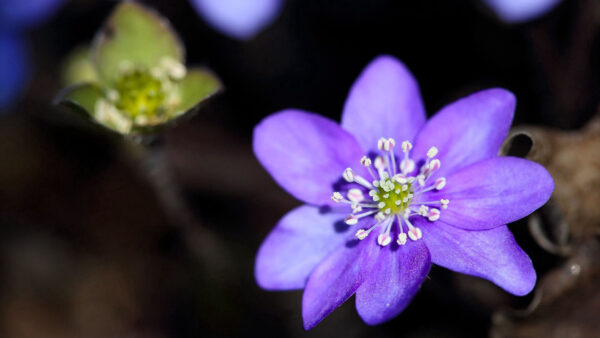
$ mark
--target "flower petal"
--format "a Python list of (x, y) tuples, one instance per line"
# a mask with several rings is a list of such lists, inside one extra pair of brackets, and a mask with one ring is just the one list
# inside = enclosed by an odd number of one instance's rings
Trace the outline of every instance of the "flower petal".
[(342, 220), (348, 214), (328, 211), (312, 206), (304, 205), (293, 210), (283, 217), (261, 245), (256, 258), (255, 275), (258, 284), (265, 289), (275, 289), (280, 290), (299, 289), (304, 287), (311, 272), (320, 263), (333, 251), (347, 240), (352, 235), (348, 227)]
[(513, 94), (506, 90), (496, 88), (477, 92), (448, 105), (441, 110), (428, 121), (417, 137), (411, 157), (418, 159), (424, 159), (428, 150), (433, 146), (437, 147), (439, 152), (437, 157), (441, 160), (441, 167), (431, 178), (444, 176), (478, 161), (496, 156), (503, 141), (507, 134), (511, 124), (514, 112), (516, 99)]
[(471, 231), (459, 229), (448, 225), (441, 221), (431, 223), (423, 219), (415, 221), (422, 231), (424, 240), (430, 252), (432, 262), (454, 271), (479, 277), (489, 280), (508, 292), (517, 295), (525, 295), (533, 289), (536, 279), (536, 275), (532, 262), (525, 252), (519, 247), (507, 226), (501, 226), (490, 230), (480, 231)]
[(343, 244), (315, 269), (308, 280), (303, 296), (302, 309), (304, 328), (308, 330), (314, 327), (319, 323), (329, 314), (347, 300), (358, 288), (373, 265), (380, 248), (375, 242), (375, 238), (368, 238), (362, 241), (353, 240)]
[(405, 65), (395, 58), (387, 55), (383, 55), (376, 58), (366, 67), (352, 86), (345, 104), (342, 117), (342, 126), (354, 135), (365, 151), (376, 149), (378, 138), (395, 138), (397, 142), (413, 139), (425, 122), (426, 117), (425, 110), (417, 82)]
[(28, 73), (28, 59), (22, 41), (16, 35), (8, 34), (0, 32), (0, 74), (2, 74), (0, 78), (0, 113), (11, 104), (18, 97), (25, 86)]
[(200, 15), (215, 29), (234, 38), (242, 40), (251, 38), (276, 19), (283, 6), (282, 0), (256, 0), (252, 1), (244, 0), (193, 0), (192, 3)]
[(551, 195), (554, 188), (554, 184), (552, 178), (545, 168), (534, 162), (523, 159), (511, 157), (497, 157), (480, 162), (463, 169), (448, 177), (446, 187), (440, 191), (426, 194), (423, 199), (429, 201), (443, 198), (449, 199), (450, 203), (447, 209), (443, 210), (441, 216), (444, 222), (456, 227), (469, 230), (483, 230), (506, 224), (515, 221), (528, 215), (547, 202)]
[(253, 146), (255, 154), (261, 163), (277, 182), (281, 186), (297, 198), (307, 203), (320, 205), (333, 203), (330, 198), (333, 191), (333, 185), (339, 181), (344, 170), (351, 164), (358, 164), (363, 154), (356, 140), (335, 122), (315, 114), (292, 109), (288, 109), (265, 118), (254, 130)]
[(560, 0), (526, 0), (528, 1), (520, 0), (484, 0), (485, 3), (494, 10), (499, 17), (506, 22), (511, 23), (519, 23), (534, 19), (543, 15), (552, 9), (562, 1)]
[(2, 0), (0, 3), (0, 26), (4, 29), (8, 28), (14, 31), (39, 23), (54, 14), (57, 9), (66, 1), (64, 0)]
[(424, 241), (419, 240), (414, 242), (410, 241), (406, 245), (398, 246), (395, 242), (390, 247), (382, 248), (375, 264), (368, 277), (356, 291), (356, 308), (362, 319), (369, 325), (376, 325), (391, 319), (404, 310), (416, 293), (429, 271), (431, 259)]

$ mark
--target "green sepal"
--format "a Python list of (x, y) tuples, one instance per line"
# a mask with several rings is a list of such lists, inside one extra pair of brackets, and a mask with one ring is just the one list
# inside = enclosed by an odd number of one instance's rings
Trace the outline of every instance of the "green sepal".
[(62, 80), (64, 86), (69, 86), (82, 83), (99, 83), (98, 75), (96, 69), (95, 69), (90, 57), (90, 46), (79, 46), (72, 50), (68, 55), (66, 59), (63, 63), (61, 72)]
[(218, 77), (214, 73), (207, 69), (201, 68), (191, 68), (178, 85), (178, 89), (181, 100), (181, 103), (178, 110), (184, 113), (193, 108), (214, 95), (222, 89), (222, 84)]
[(127, 62), (137, 67), (145, 67), (149, 69), (158, 66), (163, 58), (172, 58), (184, 64), (184, 49), (177, 35), (167, 20), (154, 11), (140, 4), (130, 1), (126, 1), (119, 4), (110, 16), (96, 37), (92, 48), (92, 58), (102, 80), (110, 85), (119, 75), (119, 70), (122, 64)]
[(98, 85), (89, 83), (81, 83), (83, 84), (78, 84), (67, 87), (60, 92), (56, 98), (55, 103), (67, 106), (76, 110), (85, 115), (90, 119), (93, 115), (97, 101), (104, 97), (104, 95), (101, 89)]

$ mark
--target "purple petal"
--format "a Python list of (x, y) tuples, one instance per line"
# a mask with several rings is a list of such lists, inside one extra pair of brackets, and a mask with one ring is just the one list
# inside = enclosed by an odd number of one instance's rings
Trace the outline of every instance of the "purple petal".
[(27, 56), (22, 42), (18, 37), (11, 34), (0, 33), (0, 110), (9, 106), (21, 93), (26, 82), (27, 72)]
[(65, 0), (0, 0), (0, 26), (7, 28), (14, 29), (26, 27), (40, 22), (46, 19), (53, 14)]
[(519, 23), (531, 20), (541, 16), (552, 9), (562, 1), (560, 0), (484, 0), (485, 3), (494, 10), (499, 17), (506, 22), (511, 23)]
[(414, 242), (411, 241), (401, 247), (394, 243), (390, 247), (382, 248), (375, 264), (368, 277), (356, 291), (356, 308), (362, 319), (369, 325), (377, 325), (393, 318), (403, 311), (415, 295), (428, 272), (431, 264), (429, 252), (423, 241), (419, 240)]
[(394, 57), (384, 55), (376, 58), (366, 67), (352, 86), (345, 104), (342, 117), (342, 126), (354, 135), (365, 151), (376, 149), (377, 140), (382, 137), (390, 137), (395, 138), (397, 142), (413, 139), (425, 122), (426, 117), (424, 108), (417, 82), (406, 66)]
[(324, 211), (319, 208), (305, 205), (293, 210), (283, 217), (261, 245), (256, 259), (255, 276), (258, 283), (262, 288), (282, 290), (303, 288), (311, 272), (320, 263), (335, 249), (344, 243), (352, 235), (348, 230), (348, 226), (342, 221), (348, 213), (340, 213)]
[(314, 327), (329, 314), (347, 300), (358, 288), (372, 267), (380, 250), (374, 238), (368, 238), (362, 241), (354, 240), (342, 245), (336, 250), (314, 270), (308, 281), (303, 295), (302, 310), (304, 328), (308, 330)]
[(255, 154), (261, 163), (277, 182), (281, 186), (297, 198), (307, 203), (320, 205), (333, 203), (330, 198), (333, 191), (333, 185), (339, 181), (344, 169), (351, 165), (360, 169), (359, 161), (363, 154), (356, 140), (336, 123), (318, 115), (297, 110), (289, 109), (266, 117), (254, 130), (253, 146)]
[(459, 169), (481, 160), (496, 156), (502, 143), (508, 132), (512, 121), (516, 100), (513, 94), (503, 89), (489, 89), (478, 92), (454, 102), (445, 107), (428, 121), (417, 137), (411, 157), (418, 159), (424, 159), (427, 151), (433, 146), (437, 147), (439, 152), (437, 157), (441, 160), (441, 168), (431, 177), (434, 178), (447, 175)]
[(469, 230), (483, 230), (506, 224), (515, 221), (528, 215), (547, 202), (551, 195), (554, 188), (553, 179), (544, 167), (532, 161), (511, 157), (497, 157), (480, 162), (463, 169), (448, 177), (446, 187), (440, 191), (423, 195), (423, 199), (429, 201), (444, 198), (449, 199), (450, 203), (447, 209), (442, 210), (441, 217), (445, 222), (456, 227)]
[(517, 295), (525, 295), (533, 289), (536, 279), (536, 274), (530, 259), (524, 251), (519, 247), (507, 226), (501, 226), (490, 230), (480, 231), (471, 231), (459, 229), (448, 225), (441, 221), (431, 223), (425, 220), (415, 220), (422, 231), (424, 240), (431, 255), (432, 262), (454, 271), (487, 279), (510, 293)]
[(236, 39), (245, 40), (253, 37), (265, 27), (275, 20), (282, 8), (283, 0), (256, 0), (252, 1), (244, 0), (191, 0), (198, 13), (215, 29)]

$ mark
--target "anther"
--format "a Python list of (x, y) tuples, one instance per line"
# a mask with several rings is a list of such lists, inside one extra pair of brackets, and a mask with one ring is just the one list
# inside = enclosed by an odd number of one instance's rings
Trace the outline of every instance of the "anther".
[(431, 159), (432, 158), (436, 156), (438, 152), (438, 149), (434, 146), (427, 151), (427, 157)]
[(422, 233), (419, 227), (411, 227), (411, 228), (408, 232), (408, 236), (411, 240), (415, 241), (421, 238), (422, 238)]
[(353, 215), (350, 215), (345, 218), (344, 222), (349, 225), (353, 225), (357, 224), (359, 218)]
[(442, 199), (440, 200), (441, 206), (442, 209), (447, 209), (449, 202), (449, 200), (447, 199)]
[(400, 170), (404, 173), (409, 173), (413, 171), (415, 167), (415, 163), (413, 160), (409, 159), (405, 159), (401, 161), (400, 166)]
[(446, 179), (443, 177), (436, 179), (435, 183), (434, 184), (436, 190), (441, 190), (446, 184)]
[(346, 168), (343, 173), (342, 175), (344, 179), (348, 182), (353, 182), (354, 180), (354, 174), (351, 168)]
[(360, 162), (363, 166), (368, 167), (371, 165), (372, 161), (367, 156), (363, 156), (360, 161)]
[(343, 200), (344, 199), (342, 194), (338, 192), (334, 192), (332, 196), (331, 197), (332, 200), (337, 203)]
[(407, 235), (404, 233), (400, 233), (398, 236), (397, 243), (400, 245), (405, 245), (407, 241)]
[(384, 246), (385, 246), (389, 245), (391, 241), (391, 237), (387, 233), (383, 233), (379, 235), (377, 239), (379, 245)]
[(439, 210), (435, 208), (431, 208), (428, 213), (427, 216), (428, 220), (433, 222), (434, 221), (438, 220), (440, 217), (440, 212)]
[(348, 191), (347, 196), (350, 201), (356, 202), (360, 202), (364, 200), (364, 196), (362, 190), (354, 188), (353, 188)]
[(366, 238), (368, 236), (369, 232), (364, 230), (365, 229), (361, 229), (357, 231), (355, 235), (357, 239), (362, 240)]
[(408, 141), (403, 141), (401, 145), (402, 149), (402, 151), (406, 153), (412, 149), (412, 144)]

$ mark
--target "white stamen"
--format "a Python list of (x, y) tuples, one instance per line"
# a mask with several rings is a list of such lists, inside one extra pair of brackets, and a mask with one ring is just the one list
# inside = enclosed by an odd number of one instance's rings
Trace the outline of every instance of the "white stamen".
[(428, 168), (428, 172), (430, 173), (439, 169), (441, 165), (441, 161), (438, 159), (433, 159), (429, 164)]
[(411, 227), (409, 231), (408, 232), (408, 236), (411, 240), (415, 241), (422, 238), (422, 233), (419, 227)]
[(378, 208), (382, 209), (381, 208), (385, 207), (385, 202), (379, 202), (378, 207)]
[(431, 159), (432, 158), (436, 156), (438, 152), (438, 149), (434, 146), (427, 151), (427, 157)]
[(450, 201), (447, 199), (442, 199), (440, 200), (441, 206), (442, 209), (447, 209), (448, 205)]
[(342, 175), (345, 180), (350, 183), (353, 182), (354, 182), (354, 174), (351, 168), (346, 168), (343, 173)]
[(368, 167), (371, 165), (372, 161), (367, 156), (363, 156), (360, 161), (360, 162), (363, 166)]
[(400, 169), (402, 172), (403, 173), (409, 173), (413, 171), (415, 167), (415, 163), (413, 160), (405, 158), (405, 159), (401, 161), (400, 165)]
[(365, 229), (361, 229), (357, 231), (355, 235), (357, 239), (362, 240), (366, 238), (368, 236), (369, 232), (364, 230)]
[(397, 235), (399, 236), (398, 237), (397, 242), (400, 245), (405, 245), (407, 241), (407, 235), (405, 233), (401, 233)]
[(387, 142), (388, 141), (384, 138), (380, 138), (378, 141), (377, 145), (379, 150), (384, 150), (385, 146)]
[(428, 220), (433, 222), (434, 221), (438, 220), (440, 217), (440, 213), (439, 209), (433, 208), (431, 208), (428, 213), (427, 216)]
[(386, 217), (382, 212), (378, 212), (375, 216), (374, 218), (379, 222), (384, 221)]
[(361, 202), (364, 200), (364, 196), (362, 190), (354, 188), (353, 188), (348, 191), (347, 196), (350, 201), (357, 202)]
[(343, 200), (344, 198), (342, 194), (338, 192), (334, 192), (332, 196), (331, 197), (332, 200), (337, 203)]
[(402, 149), (403, 152), (406, 153), (412, 149), (412, 144), (408, 141), (403, 141), (401, 145)]
[(436, 190), (441, 190), (446, 184), (446, 179), (443, 177), (436, 179), (435, 183), (434, 184)]
[(385, 150), (387, 151), (391, 151), (395, 147), (396, 143), (394, 139), (392, 138), (388, 138), (386, 143), (385, 146)]
[(421, 205), (418, 211), (418, 214), (422, 216), (426, 216), (429, 208), (427, 206), (423, 205)]
[(392, 180), (400, 184), (405, 184), (407, 181), (405, 177), (404, 176), (400, 174), (397, 174), (392, 177)]
[(350, 215), (345, 218), (344, 222), (349, 225), (353, 225), (357, 224), (358, 220), (358, 217), (354, 215)]
[(378, 244), (382, 246), (386, 246), (390, 244), (391, 240), (391, 236), (387, 233), (383, 233), (379, 235), (377, 239)]
[(425, 184), (425, 176), (423, 175), (418, 175), (417, 177), (417, 181), (420, 186), (423, 187)]

